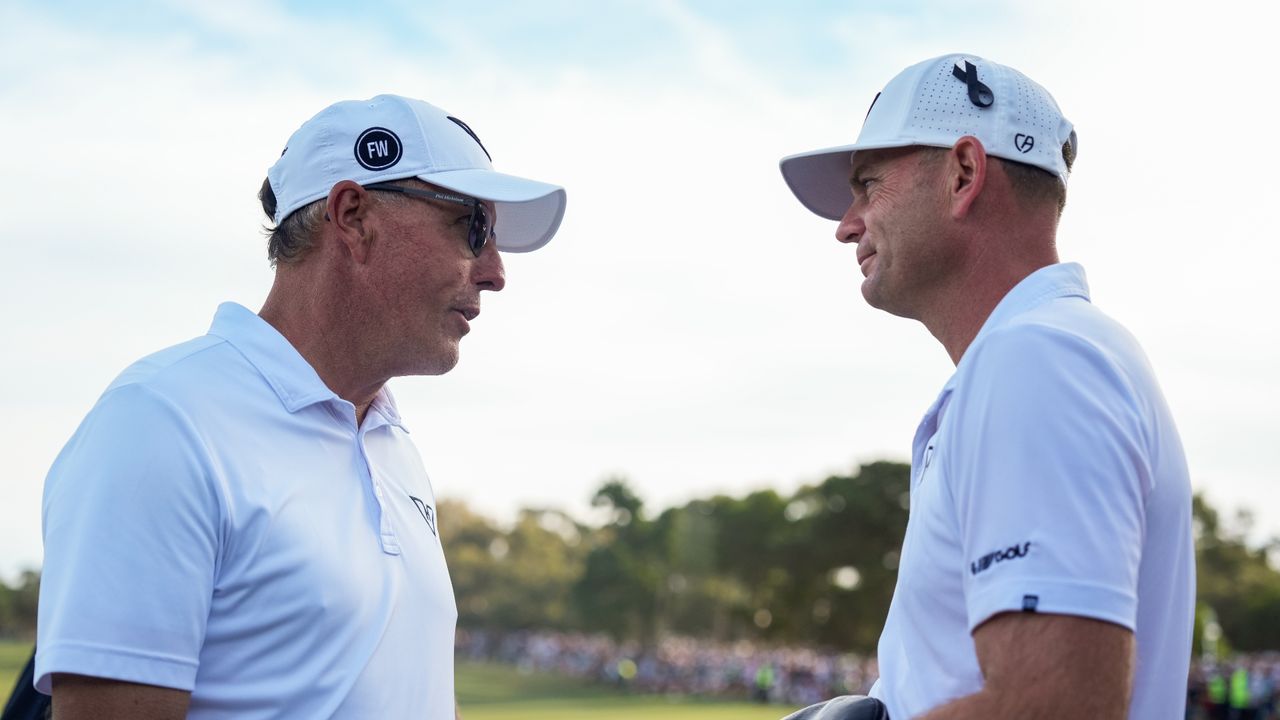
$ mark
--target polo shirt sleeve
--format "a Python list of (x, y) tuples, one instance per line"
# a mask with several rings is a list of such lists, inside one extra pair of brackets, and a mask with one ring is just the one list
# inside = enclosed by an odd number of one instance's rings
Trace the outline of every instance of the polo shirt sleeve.
[(1026, 611), (1083, 616), (1135, 628), (1139, 571), (1150, 473), (1146, 458), (1142, 416), (1128, 380), (1103, 350), (1078, 335), (1042, 325), (1012, 325), (993, 332), (977, 349), (974, 368), (983, 368), (953, 400), (954, 446), (943, 453), (963, 552), (965, 601), (970, 632), (996, 613)]
[(55, 462), (46, 481), (43, 505), (44, 564), (39, 602), (36, 672), (36, 689), (51, 693), (51, 673), (69, 673), (192, 690), (210, 606), (218, 558), (221, 503), (207, 470), (206, 455), (188, 419), (173, 404), (146, 386), (133, 384), (110, 388), (83, 422)]

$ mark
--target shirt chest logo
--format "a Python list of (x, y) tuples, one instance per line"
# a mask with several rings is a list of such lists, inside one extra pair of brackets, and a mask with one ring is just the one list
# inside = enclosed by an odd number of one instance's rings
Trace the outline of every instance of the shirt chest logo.
[(434, 536), (438, 536), (436, 531), (435, 516), (432, 507), (419, 498), (411, 495), (409, 496), (415, 505)]

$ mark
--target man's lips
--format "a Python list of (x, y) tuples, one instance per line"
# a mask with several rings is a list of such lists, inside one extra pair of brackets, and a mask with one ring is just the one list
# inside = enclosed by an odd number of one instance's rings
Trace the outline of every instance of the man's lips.
[(470, 321), (475, 319), (479, 314), (479, 308), (474, 306), (452, 307), (452, 312), (456, 313), (462, 321), (462, 334), (467, 334), (470, 330)]
[(869, 274), (871, 261), (876, 255), (875, 251), (869, 249), (864, 251), (860, 245), (857, 257), (861, 269), (865, 277)]

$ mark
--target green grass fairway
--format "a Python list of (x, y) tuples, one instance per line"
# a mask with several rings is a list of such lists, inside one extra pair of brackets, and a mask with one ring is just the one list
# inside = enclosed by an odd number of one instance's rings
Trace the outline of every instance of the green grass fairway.
[(459, 663), (456, 674), (456, 689), (464, 720), (777, 720), (796, 708), (780, 706), (765, 706), (743, 702), (732, 703), (645, 695), (628, 695), (609, 688), (570, 679), (538, 674), (523, 674), (508, 666), (467, 663)]
[(776, 706), (765, 706), (742, 703), (720, 703), (685, 701), (667, 701), (661, 698), (646, 697), (587, 700), (543, 700), (507, 705), (462, 705), (463, 720), (778, 720), (793, 709)]
[[(465, 720), (776, 720), (795, 709), (790, 707), (721, 702), (627, 694), (608, 688), (571, 679), (541, 674), (523, 674), (508, 666), (484, 664), (460, 663), (456, 673), (457, 694)], [(29, 643), (0, 642), (0, 708), (4, 705), (29, 655), (31, 647)]]
[(31, 643), (0, 641), (0, 700), (0, 710), (7, 702), (18, 676), (24, 667), (29, 657), (32, 647)]

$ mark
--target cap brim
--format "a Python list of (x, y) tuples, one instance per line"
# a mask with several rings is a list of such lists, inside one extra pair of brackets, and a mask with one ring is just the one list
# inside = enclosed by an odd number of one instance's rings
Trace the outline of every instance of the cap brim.
[(780, 161), (780, 169), (789, 188), (798, 200), (810, 211), (828, 220), (839, 220), (847, 210), (851, 202), (849, 178), (853, 150), (858, 149), (856, 145), (815, 150), (786, 157)]
[(911, 139), (897, 139), (886, 142), (867, 142), (810, 151), (786, 157), (780, 161), (780, 168), (785, 181), (796, 198), (810, 211), (828, 220), (840, 220), (848, 209), (852, 199), (850, 188), (850, 177), (853, 156), (857, 151), (883, 149), (930, 144)]
[(563, 218), (567, 197), (562, 187), (483, 169), (467, 169), (441, 172), (418, 177), (425, 181), (479, 199), (493, 202), (496, 208), (495, 231), (495, 244), (499, 250), (509, 252), (530, 252), (547, 244), (555, 234)]

